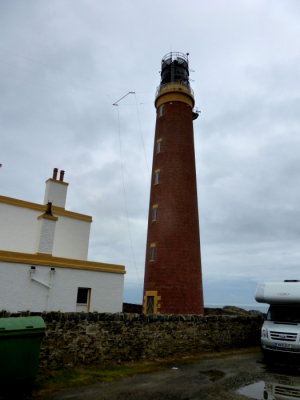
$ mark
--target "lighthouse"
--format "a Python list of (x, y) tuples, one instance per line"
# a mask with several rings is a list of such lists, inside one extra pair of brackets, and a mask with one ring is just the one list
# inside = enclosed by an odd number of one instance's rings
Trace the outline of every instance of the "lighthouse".
[(195, 102), (189, 79), (189, 65), (188, 54), (172, 52), (163, 57), (161, 64), (161, 80), (155, 96), (156, 120), (151, 183), (145, 267), (143, 312), (150, 314), (203, 314), (203, 298), (201, 264), (199, 224), (196, 177), (194, 142), (193, 122), (199, 115), (193, 111)]

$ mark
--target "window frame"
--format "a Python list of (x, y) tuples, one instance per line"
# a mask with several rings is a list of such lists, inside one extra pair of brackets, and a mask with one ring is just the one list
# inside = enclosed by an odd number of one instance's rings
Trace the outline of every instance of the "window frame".
[(150, 262), (154, 262), (156, 259), (156, 243), (151, 243), (149, 247), (149, 260)]
[(159, 106), (158, 111), (158, 116), (159, 118), (163, 116), (164, 114), (164, 105), (163, 104)]
[(160, 169), (156, 169), (154, 172), (154, 185), (158, 185), (160, 182)]
[[(83, 305), (87, 305), (89, 307), (91, 296), (91, 288), (83, 287), (78, 287), (77, 290), (76, 304)], [(86, 301), (82, 302), (81, 302), (77, 300), (82, 300), (82, 298), (79, 298), (82, 296), (82, 292), (80, 295), (80, 291), (84, 291), (82, 290), (86, 291), (85, 296), (84, 296)]]
[(156, 154), (158, 154), (162, 152), (162, 140), (161, 138), (157, 140), (156, 141)]
[(152, 222), (157, 221), (158, 217), (158, 204), (154, 204), (152, 207), (152, 209), (151, 218)]

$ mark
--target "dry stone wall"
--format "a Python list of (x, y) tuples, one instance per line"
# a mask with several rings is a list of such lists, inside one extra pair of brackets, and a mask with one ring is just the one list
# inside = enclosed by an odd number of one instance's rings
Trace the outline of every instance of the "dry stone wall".
[[(154, 360), (187, 355), (193, 355), (208, 351), (217, 351), (225, 349), (246, 347), (259, 344), (260, 333), (263, 317), (260, 313), (246, 313), (238, 315), (210, 315), (206, 316), (192, 315), (145, 315), (120, 313), (116, 314), (98, 313), (68, 313), (51, 312), (38, 314), (29, 313), (20, 315), (41, 315), (47, 326), (46, 333), (41, 345), (40, 360), (41, 369), (58, 369), (70, 366), (101, 364), (141, 360)], [(17, 316), (0, 312), (0, 317)]]

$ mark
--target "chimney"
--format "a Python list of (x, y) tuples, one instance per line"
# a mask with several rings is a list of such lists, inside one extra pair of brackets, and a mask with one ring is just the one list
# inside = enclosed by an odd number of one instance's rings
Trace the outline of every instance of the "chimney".
[(65, 171), (61, 170), (60, 173), (60, 177), (59, 179), (62, 183), (64, 179), (64, 177)]
[(53, 171), (53, 175), (52, 179), (55, 180), (57, 179), (58, 169), (59, 168), (54, 168)]
[(62, 170), (60, 171), (59, 180), (57, 178), (59, 172), (58, 168), (54, 168), (52, 177), (46, 181), (46, 187), (44, 200), (44, 204), (52, 203), (53, 206), (65, 208), (66, 199), (67, 193), (68, 183), (64, 181), (64, 177), (65, 171)]
[(53, 216), (52, 211), (52, 203), (48, 202), (46, 211), (38, 217), (38, 225), (39, 223), (37, 242), (37, 253), (52, 254), (54, 242), (55, 232), (57, 217)]

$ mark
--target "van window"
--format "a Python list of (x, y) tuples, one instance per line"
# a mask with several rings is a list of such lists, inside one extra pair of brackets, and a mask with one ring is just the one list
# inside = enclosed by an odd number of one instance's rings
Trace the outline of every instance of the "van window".
[(300, 323), (300, 305), (294, 306), (288, 305), (290, 306), (280, 305), (271, 305), (268, 311), (267, 316), (267, 320), (270, 321), (280, 322), (291, 323)]

